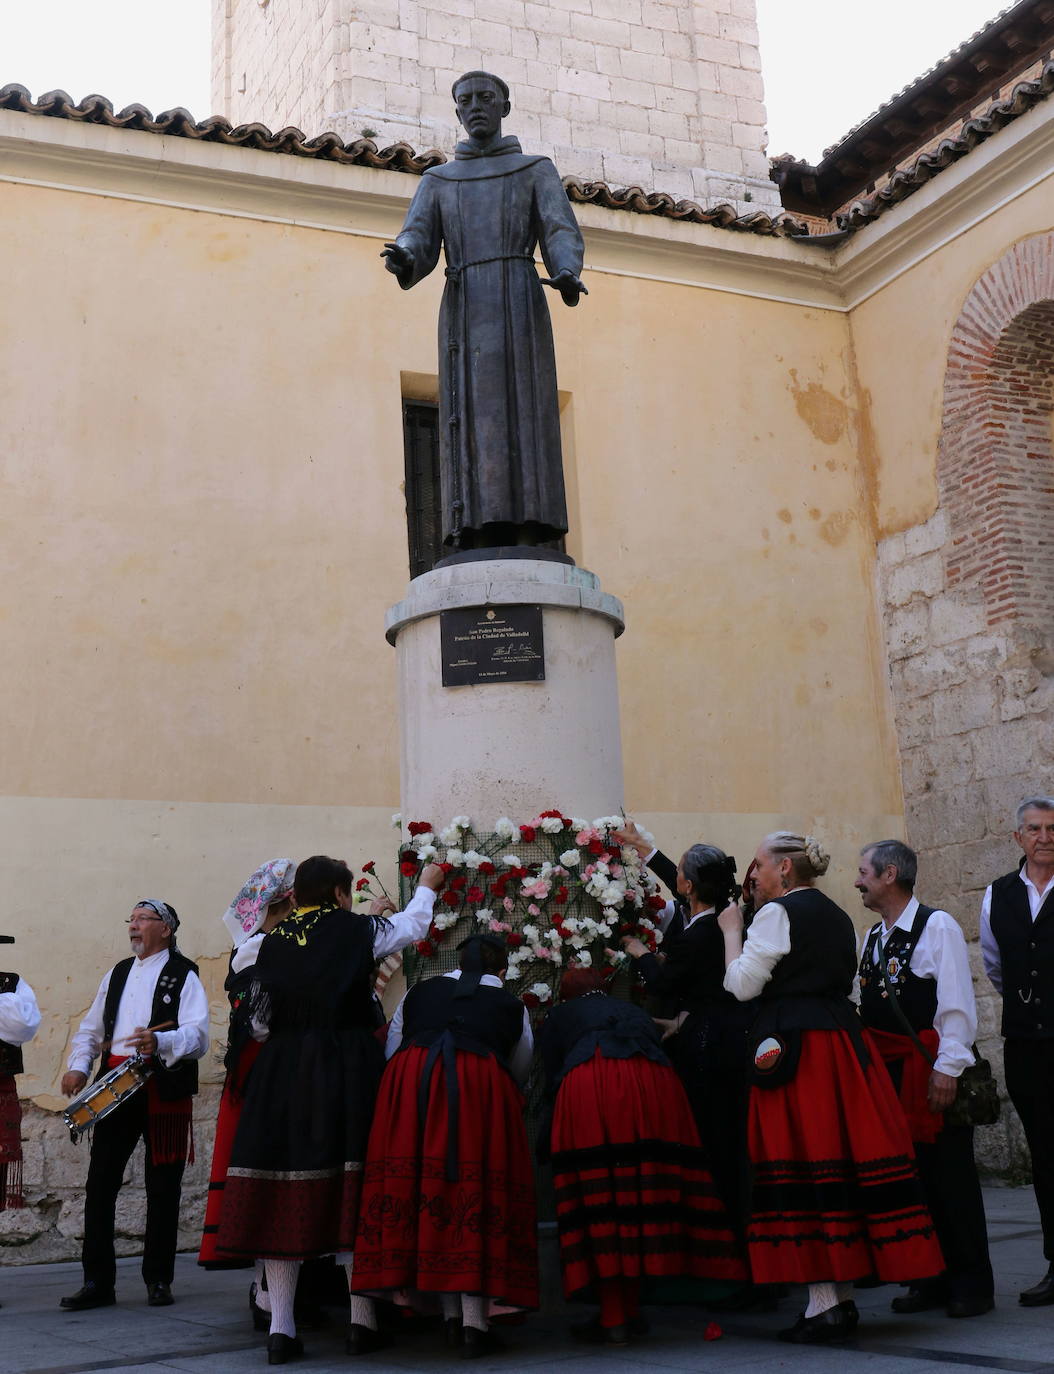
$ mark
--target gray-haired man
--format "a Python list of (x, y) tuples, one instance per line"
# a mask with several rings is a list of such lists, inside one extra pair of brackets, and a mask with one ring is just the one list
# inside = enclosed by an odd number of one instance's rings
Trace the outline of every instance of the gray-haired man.
[(93, 1061), (100, 1056), (99, 1075), (137, 1052), (150, 1059), (155, 1071), (142, 1088), (94, 1126), (86, 1191), (82, 1259), (84, 1283), (81, 1289), (60, 1301), (65, 1310), (80, 1311), (114, 1304), (116, 1271), (114, 1241), (115, 1204), (128, 1161), (140, 1138), (146, 1146), (145, 1184), (147, 1208), (142, 1271), (149, 1306), (170, 1306), (182, 1177), (190, 1146), (192, 1096), (197, 1090), (197, 1063), (209, 1047), (209, 1005), (195, 966), (174, 947), (179, 918), (170, 904), (150, 898), (137, 902), (127, 922), (131, 955), (105, 975), (92, 1005), (74, 1037), (61, 1091), (73, 1097), (85, 1087)]
[(1017, 808), (1015, 839), (1024, 855), (1017, 869), (991, 883), (982, 902), (980, 939), (986, 972), (1003, 999), (1002, 1033), (1005, 1038), (1004, 1064), (1007, 1089), (1023, 1125), (1031, 1156), (1034, 1188), (1040, 1213), (1048, 1271), (1041, 1281), (1018, 1296), (1022, 1306), (1040, 1306), (1054, 1303), (1054, 797), (1036, 796), (1025, 798)]

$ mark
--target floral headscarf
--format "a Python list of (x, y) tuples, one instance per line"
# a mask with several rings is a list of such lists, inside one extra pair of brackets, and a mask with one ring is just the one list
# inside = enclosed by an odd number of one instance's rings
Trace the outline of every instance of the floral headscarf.
[(280, 858), (261, 865), (244, 884), (222, 918), (236, 948), (258, 930), (265, 919), (269, 905), (291, 894), (296, 865), (290, 858)]

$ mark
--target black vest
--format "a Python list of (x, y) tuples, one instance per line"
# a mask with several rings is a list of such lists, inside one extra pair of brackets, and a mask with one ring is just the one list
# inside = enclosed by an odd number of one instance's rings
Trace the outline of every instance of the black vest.
[[(10, 1076), (21, 1073), (24, 1069), (22, 1051), (21, 1046), (13, 1045), (0, 1040), (0, 1076)], [(14, 992), (17, 988), (19, 977), (18, 973), (6, 972), (0, 972), (0, 993)]]
[(1028, 893), (1018, 870), (997, 879), (991, 887), (991, 931), (999, 947), (1003, 998), (1002, 1035), (1008, 1038), (1038, 1040), (1054, 1038), (1054, 891), (1048, 894), (1034, 923), (1031, 917)]
[(828, 897), (814, 888), (804, 888), (787, 894), (777, 900), (788, 913), (791, 945), (789, 953), (779, 960), (761, 994), (761, 1001), (796, 997), (845, 999), (850, 996), (857, 968), (855, 928), (849, 916)]
[(451, 1031), (456, 1048), (494, 1054), (505, 1064), (523, 1032), (523, 1004), (506, 989), (480, 984), (470, 997), (455, 998), (460, 981), (438, 975), (418, 983), (409, 990), (403, 1005), (403, 1045), (431, 1046), (447, 1030)]
[[(935, 978), (921, 978), (910, 970), (910, 959), (927, 919), (935, 910), (920, 904), (910, 932), (895, 926), (886, 936), (883, 947), (882, 960), (898, 1004), (914, 1030), (932, 1029), (937, 1008), (937, 984)], [(905, 1034), (904, 1027), (892, 1006), (881, 968), (875, 961), (878, 934), (884, 929), (880, 921), (867, 933), (860, 965), (860, 1015), (865, 1026), (894, 1034)]]
[[(173, 1020), (178, 1025), (180, 994), (189, 973), (197, 974), (198, 967), (178, 951), (173, 951), (162, 968), (154, 992), (150, 1018), (151, 1026)], [(196, 1094), (198, 1089), (198, 1064), (194, 1059), (179, 1060), (172, 1068), (167, 1068), (159, 1058), (155, 1058), (155, 1077), (159, 1095), (163, 1100), (171, 1101)], [(112, 1042), (120, 1000), (134, 961), (134, 957), (119, 962), (111, 972), (103, 1013), (103, 1036), (105, 1041)], [(105, 1072), (105, 1057), (100, 1065), (98, 1077)]]

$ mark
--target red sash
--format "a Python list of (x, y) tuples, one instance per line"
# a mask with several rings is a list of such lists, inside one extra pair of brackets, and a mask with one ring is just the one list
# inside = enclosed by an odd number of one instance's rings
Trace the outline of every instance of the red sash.
[[(155, 1071), (146, 1081), (148, 1123), (147, 1134), (151, 1160), (154, 1164), (193, 1163), (195, 1157), (192, 1130), (192, 1096), (169, 1101), (161, 1098)], [(109, 1054), (106, 1061), (107, 1071), (127, 1061), (130, 1056), (116, 1056)]]
[[(944, 1126), (944, 1113), (931, 1111), (926, 1101), (932, 1064), (925, 1059), (909, 1036), (868, 1028), (866, 1035), (870, 1037), (887, 1065), (902, 1064), (898, 1096), (914, 1143), (932, 1144)], [(933, 1058), (937, 1056), (939, 1041), (936, 1031), (931, 1028), (916, 1032), (919, 1039)]]
[(14, 1077), (4, 1074), (0, 1079), (0, 1211), (10, 1208), (21, 1208), (24, 1204), (22, 1188), (21, 1110)]

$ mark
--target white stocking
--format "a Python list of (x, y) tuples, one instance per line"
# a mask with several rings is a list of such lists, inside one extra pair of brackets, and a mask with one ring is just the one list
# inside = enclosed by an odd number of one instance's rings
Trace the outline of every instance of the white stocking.
[(295, 1295), (300, 1266), (300, 1261), (266, 1259), (266, 1273), (271, 1305), (270, 1334), (282, 1334), (292, 1338), (296, 1335), (294, 1312)]
[(823, 1282), (809, 1284), (809, 1302), (805, 1312), (806, 1319), (817, 1316), (826, 1311), (837, 1306), (839, 1301), (837, 1286), (832, 1282)]
[(353, 1273), (353, 1262), (347, 1261), (344, 1266), (349, 1288), (350, 1306), (350, 1324), (365, 1327), (376, 1332), (377, 1325), (375, 1305), (372, 1299), (351, 1292)]
[(256, 1287), (256, 1295), (255, 1300), (257, 1307), (266, 1312), (271, 1313), (271, 1305), (270, 1296), (265, 1285), (265, 1262), (261, 1259), (256, 1259), (254, 1269), (254, 1276)]
[(462, 1318), (464, 1326), (483, 1331), (489, 1329), (486, 1315), (487, 1303), (486, 1298), (465, 1294), (461, 1294), (461, 1301)]

